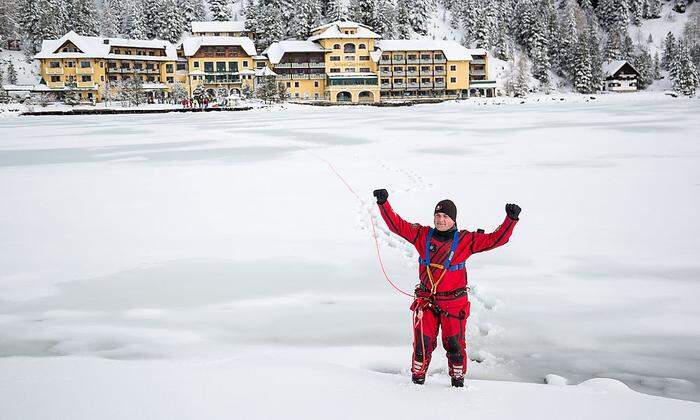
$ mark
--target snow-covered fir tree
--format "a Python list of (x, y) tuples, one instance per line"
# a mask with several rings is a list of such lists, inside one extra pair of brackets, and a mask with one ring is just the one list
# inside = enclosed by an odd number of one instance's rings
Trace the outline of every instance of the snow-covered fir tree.
[(659, 80), (662, 78), (661, 71), (661, 67), (660, 62), (661, 62), (658, 51), (655, 54), (653, 61), (653, 72), (654, 76), (653, 76), (655, 80)]
[(688, 43), (682, 39), (678, 44), (676, 54), (675, 63), (672, 67), (674, 70), (671, 77), (673, 82), (674, 89), (687, 96), (694, 96), (698, 87), (699, 82), (698, 70), (691, 60)]
[(519, 52), (514, 54), (512, 59), (510, 60), (507, 72), (505, 86), (506, 94), (510, 96), (519, 97), (525, 97), (528, 91), (528, 75), (529, 73), (527, 64), (524, 53)]
[(674, 34), (670, 30), (666, 36), (664, 40), (663, 52), (661, 60), (661, 67), (666, 70), (670, 70), (670, 66), (673, 61), (675, 57), (676, 41)]
[(594, 26), (590, 24), (585, 31), (586, 33), (586, 40), (589, 47), (589, 51), (591, 76), (591, 92), (594, 92), (600, 89), (604, 80), (603, 67), (604, 60), (599, 39)]
[(114, 2), (110, 0), (103, 3), (99, 24), (100, 28), (100, 35), (107, 37), (115, 37), (119, 36), (121, 32), (120, 21), (118, 14), (120, 10), (115, 8), (113, 4)]
[(206, 8), (203, 0), (178, 0), (178, 7), (182, 15), (182, 19), (185, 31), (191, 31), (191, 22), (196, 21), (202, 21), (206, 19)]
[(349, 15), (352, 20), (372, 27), (376, 27), (377, 7), (377, 2), (374, 0), (351, 0), (349, 6)]
[(393, 0), (377, 0), (377, 4), (376, 9), (377, 13), (375, 23), (375, 31), (385, 38), (394, 38), (396, 30), (396, 10), (392, 1)]
[(410, 14), (410, 10), (406, 0), (397, 0), (396, 17), (396, 24), (395, 31), (397, 39), (409, 39), (411, 36)]
[(230, 20), (231, 16), (230, 11), (228, 7), (228, 0), (209, 0), (209, 7), (213, 20), (220, 21), (225, 21)]
[(158, 26), (157, 38), (167, 40), (174, 43), (181, 38), (185, 25), (183, 18), (183, 14), (179, 12), (177, 1), (175, 0), (164, 0), (162, 9), (160, 15), (160, 23)]
[(643, 17), (646, 19), (656, 19), (661, 17), (661, 13), (662, 7), (661, 0), (644, 0), (643, 13)]
[(340, 20), (348, 18), (348, 12), (344, 1), (340, 0), (329, 0), (328, 5), (326, 11), (325, 18), (326, 22), (331, 22)]
[(621, 32), (626, 29), (629, 19), (629, 6), (627, 0), (600, 0), (596, 10), (601, 24), (608, 29), (617, 32)]
[(143, 3), (139, 1), (131, 1), (127, 4), (127, 8), (124, 12), (124, 24), (123, 35), (128, 38), (141, 39), (146, 39), (148, 36), (148, 26), (146, 23), (146, 14)]
[(8, 83), (11, 84), (17, 84), (17, 74), (16, 70), (12, 61), (10, 61), (7, 68), (7, 74), (6, 78)]
[(294, 12), (289, 23), (288, 31), (288, 35), (293, 38), (302, 39), (308, 38), (311, 34), (311, 30), (319, 25), (321, 22), (322, 17), (321, 12), (321, 3), (317, 0), (297, 0), (294, 7)]
[(418, 35), (428, 35), (428, 25), (432, 15), (436, 9), (435, 0), (411, 0), (413, 1), (408, 3), (411, 10), (409, 17), (409, 20), (412, 28)]
[(19, 38), (19, 12), (16, 4), (13, 4), (9, 1), (0, 1), (0, 45), (4, 39)]
[(580, 35), (576, 45), (573, 60), (574, 58), (574, 65), (573, 84), (576, 91), (580, 93), (590, 93), (594, 90), (592, 85), (594, 83), (591, 70), (591, 60), (588, 42), (588, 33), (586, 31)]
[(81, 35), (90, 36), (95, 36), (99, 35), (99, 28), (98, 24), (99, 20), (99, 15), (96, 7), (92, 0), (68, 0), (66, 4), (67, 15), (66, 24), (64, 28), (65, 31), (72, 30)]
[(559, 25), (557, 46), (552, 55), (556, 72), (561, 76), (567, 75), (571, 76), (573, 73), (573, 61), (574, 47), (577, 41), (578, 32), (575, 15), (575, 0), (567, 0), (559, 15), (558, 24)]
[(637, 80), (637, 85), (638, 89), (643, 90), (653, 83), (654, 79), (654, 74), (653, 61), (647, 49), (642, 46), (638, 46), (639, 53), (632, 56), (632, 64), (639, 73)]
[(143, 4), (144, 23), (146, 30), (146, 37), (149, 39), (156, 38), (160, 32), (161, 21), (160, 20), (162, 11), (164, 8), (164, 0), (142, 0)]
[(643, 15), (644, 11), (644, 0), (627, 0), (628, 10), (628, 15), (630, 23), (631, 23), (637, 26), (641, 25)]

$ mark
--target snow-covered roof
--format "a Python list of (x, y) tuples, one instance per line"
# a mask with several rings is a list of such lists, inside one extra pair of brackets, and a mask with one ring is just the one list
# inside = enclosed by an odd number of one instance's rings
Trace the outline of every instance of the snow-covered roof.
[[(35, 55), (35, 59), (62, 58), (106, 58), (140, 60), (169, 61), (174, 61), (177, 57), (174, 45), (167, 41), (155, 39), (151, 40), (146, 40), (82, 36), (72, 31), (70, 31), (60, 38), (55, 40), (43, 40), (41, 51)], [(146, 48), (165, 49), (166, 56), (128, 55), (121, 55), (109, 53), (112, 46), (131, 48)], [(71, 42), (82, 52), (55, 52), (67, 42)]]
[[(319, 39), (338, 38), (380, 38), (382, 36), (372, 31), (370, 27), (356, 22), (346, 21), (337, 21), (317, 27), (311, 31), (316, 34), (307, 39), (310, 41), (314, 41)], [(343, 32), (343, 29), (355, 29), (354, 34), (347, 34)]]
[(602, 70), (603, 68), (603, 74), (607, 77), (612, 76), (618, 72), (625, 64), (629, 64), (636, 73), (638, 72), (632, 65), (632, 64), (625, 60), (613, 60), (615, 61), (610, 61), (603, 63)]
[(470, 48), (472, 49), (467, 49), (468, 53), (473, 56), (476, 55), (487, 55), (487, 50), (483, 48)]
[(288, 40), (290, 41), (281, 41), (271, 44), (263, 53), (267, 56), (271, 63), (278, 64), (285, 53), (300, 52), (313, 52), (324, 53), (325, 50), (315, 43), (310, 41)]
[(227, 32), (245, 32), (245, 21), (191, 21), (192, 33), (201, 33), (220, 32), (218, 33)]
[(383, 51), (442, 51), (446, 59), (452, 61), (472, 60), (469, 50), (461, 45), (454, 41), (432, 40), (422, 39), (420, 40), (381, 40), (377, 42), (377, 47)]
[(246, 37), (213, 36), (199, 36), (197, 37), (188, 37), (183, 40), (183, 47), (185, 56), (189, 57), (195, 55), (198, 50), (203, 46), (241, 46), (248, 56), (253, 56), (257, 55), (254, 43), (250, 38)]

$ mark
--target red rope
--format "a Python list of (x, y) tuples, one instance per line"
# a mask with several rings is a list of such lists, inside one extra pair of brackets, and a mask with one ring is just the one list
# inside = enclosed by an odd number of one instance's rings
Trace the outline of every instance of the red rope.
[[(413, 299), (413, 294), (407, 293), (394, 284), (388, 275), (385, 269), (381, 255), (377, 234), (371, 211), (368, 209), (369, 220), (372, 227), (372, 231), (375, 244), (378, 261), (382, 272), (389, 284), (397, 291)], [(361, 202), (363, 202), (361, 198), (344, 178), (329, 161), (307, 149), (299, 146), (295, 146), (326, 163), (329, 167), (355, 197)]]

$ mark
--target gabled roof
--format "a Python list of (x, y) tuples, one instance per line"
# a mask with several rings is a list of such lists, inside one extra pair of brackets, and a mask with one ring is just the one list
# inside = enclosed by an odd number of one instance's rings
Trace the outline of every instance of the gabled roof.
[[(169, 41), (156, 39), (150, 40), (80, 36), (72, 30), (60, 38), (56, 40), (43, 40), (41, 51), (35, 55), (35, 59), (56, 58), (115, 58), (140, 59), (174, 61), (176, 58), (176, 52), (174, 46)], [(110, 53), (111, 46), (115, 46), (133, 48), (149, 48), (164, 49), (167, 56), (161, 57), (153, 56), (129, 55), (125, 57)], [(56, 52), (67, 42), (72, 42), (81, 52)]]
[(383, 51), (442, 51), (446, 59), (452, 61), (457, 61), (472, 60), (470, 51), (466, 48), (454, 41), (448, 41), (423, 39), (421, 40), (383, 40), (377, 41), (377, 47)]
[(268, 57), (268, 58), (272, 64), (276, 64), (280, 62), (285, 53), (302, 52), (309, 52), (324, 53), (325, 50), (315, 43), (310, 41), (287, 40), (289, 41), (281, 41), (273, 43), (262, 53)]
[(602, 67), (604, 76), (608, 77), (613, 76), (621, 70), (625, 65), (629, 65), (632, 70), (639, 76), (638, 70), (633, 67), (631, 63), (626, 60), (615, 60), (613, 61), (609, 61), (604, 63)]
[(192, 32), (194, 33), (207, 32), (205, 33), (214, 32), (245, 32), (245, 21), (191, 21)]
[(253, 56), (257, 55), (254, 43), (249, 37), (212, 36), (185, 37), (182, 44), (185, 56), (189, 57), (195, 55), (202, 46), (240, 46), (249, 56)]
[[(314, 28), (311, 33), (316, 34), (307, 39), (310, 41), (315, 41), (320, 39), (339, 38), (373, 38), (378, 39), (382, 36), (374, 32), (373, 32), (369, 26), (355, 22), (347, 21), (336, 21), (331, 23)], [(354, 29), (356, 30), (354, 34), (345, 34), (342, 29)]]

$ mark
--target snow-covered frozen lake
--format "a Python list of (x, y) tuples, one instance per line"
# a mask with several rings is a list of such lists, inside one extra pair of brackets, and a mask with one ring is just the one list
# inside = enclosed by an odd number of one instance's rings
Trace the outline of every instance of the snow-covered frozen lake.
[[(592, 378), (613, 378), (640, 392), (700, 402), (700, 173), (700, 101), (650, 94), (498, 104), (473, 101), (401, 108), (292, 106), (232, 113), (0, 118), (0, 406), (16, 403), (14, 415), (42, 417), (37, 403), (17, 397), (22, 391), (35, 392), (49, 399), (53, 389), (71, 390), (65, 375), (112, 377), (136, 396), (128, 379), (143, 365), (151, 386), (152, 375), (171, 374), (178, 384), (198, 371), (193, 383), (207, 383), (197, 365), (219, 376), (228, 369), (242, 376), (240, 383), (264, 386), (264, 377), (288, 387), (313, 381), (323, 396), (336, 380), (387, 394), (391, 400), (410, 405), (418, 389), (410, 383), (410, 300), (390, 288), (380, 271), (368, 221), (377, 221), (382, 254), (391, 279), (408, 292), (416, 283), (416, 253), (378, 221), (371, 190), (386, 186), (392, 206), (407, 220), (431, 225), (434, 203), (448, 197), (457, 203), (460, 228), (493, 230), (503, 219), (505, 202), (517, 202), (524, 210), (509, 245), (468, 260), (472, 307), (467, 340), (470, 359), (467, 394), (490, 389), (493, 380), (543, 384), (546, 374), (560, 375), (574, 385)], [(436, 349), (425, 392), (447, 405), (459, 394), (436, 395), (429, 388), (448, 384), (444, 351)], [(363, 198), (361, 202), (339, 181), (329, 162)], [(676, 418), (700, 413), (699, 405), (691, 403)], [(231, 386), (218, 376), (211, 387)]]

